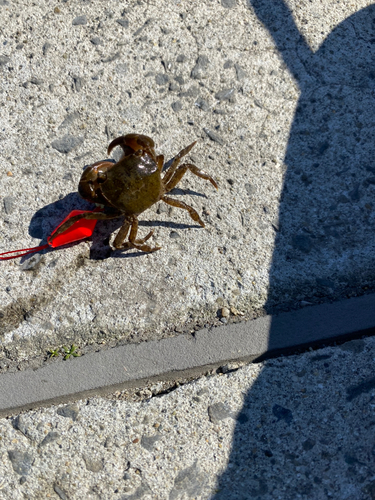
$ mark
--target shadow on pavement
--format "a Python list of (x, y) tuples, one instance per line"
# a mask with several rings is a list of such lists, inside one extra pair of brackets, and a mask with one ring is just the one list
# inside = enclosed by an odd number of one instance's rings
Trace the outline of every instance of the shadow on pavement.
[[(327, 299), (346, 295), (348, 290), (359, 290), (374, 283), (374, 265), (375, 104), (375, 4), (352, 15), (335, 28), (316, 52), (312, 52), (294, 23), (291, 11), (282, 0), (251, 0), (248, 4), (272, 36), (284, 61), (300, 88), (300, 98), (297, 106), (284, 161), (287, 166), (279, 210), (279, 225), (270, 273), (269, 299), (265, 309), (271, 314), (278, 310), (277, 303), (286, 309), (302, 300), (318, 302), (320, 297)], [(244, 406), (237, 419), (228, 467), (218, 480), (218, 493), (211, 497), (216, 500), (322, 498), (375, 498), (375, 486), (367, 481), (375, 470), (375, 459), (373, 451), (374, 423), (364, 431), (362, 416), (371, 394), (352, 400), (345, 392), (348, 385), (363, 382), (369, 374), (345, 373), (347, 365), (343, 364), (341, 382), (336, 395), (326, 393), (325, 383), (331, 376), (330, 355), (320, 356), (311, 357), (308, 366), (298, 366), (298, 357), (293, 371), (282, 359), (269, 361), (245, 398)], [(275, 382), (274, 365), (279, 371), (282, 379)], [(271, 325), (268, 344), (272, 347), (273, 331)]]

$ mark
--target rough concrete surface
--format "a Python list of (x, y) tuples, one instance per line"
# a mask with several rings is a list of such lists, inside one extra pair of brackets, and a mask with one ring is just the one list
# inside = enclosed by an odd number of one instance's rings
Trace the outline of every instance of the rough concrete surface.
[(134, 131), (150, 135), (168, 160), (193, 140), (199, 140), (189, 158), (213, 176), (221, 186), (218, 192), (206, 181), (187, 173), (173, 194), (193, 206), (203, 218), (207, 227), (201, 230), (184, 212), (159, 203), (140, 216), (140, 237), (151, 228), (156, 229), (152, 243), (162, 245), (163, 249), (149, 256), (137, 251), (111, 252), (107, 241), (122, 221), (99, 222), (91, 241), (1, 264), (0, 289), (2, 348), (1, 369), (15, 368), (24, 360), (45, 357), (47, 350), (74, 343), (84, 350), (91, 345), (148, 340), (177, 334), (182, 329), (218, 322), (222, 307), (254, 317), (277, 306), (286, 309), (362, 293), (373, 288), (374, 250), (373, 79), (372, 70), (373, 9), (369, 2), (302, 4), (254, 0), (254, 2), (131, 2), (127, 3), (87, 2), (1, 2), (1, 102), (0, 125), (1, 198), (0, 247), (3, 252), (40, 244), (73, 208), (93, 208), (77, 196), (77, 185), (84, 165), (105, 158), (109, 141), (117, 135)]
[(12, 418), (0, 420), (1, 454), (0, 477), (0, 498), (9, 499), (132, 499), (157, 500), (196, 499), (227, 500), (322, 499), (373, 500), (375, 484), (374, 421), (375, 381), (374, 374), (375, 338), (367, 338), (295, 356), (280, 358), (230, 371), (235, 367), (225, 366), (222, 374), (204, 377), (164, 394), (162, 384), (156, 384), (142, 392), (127, 394), (114, 394), (112, 398), (90, 398), (73, 403), (24, 413)]
[[(99, 223), (91, 241), (1, 264), (0, 285), (1, 371), (22, 369), (36, 359), (40, 365), (49, 349), (58, 352), (75, 344), (83, 354), (91, 348), (158, 339), (216, 323), (251, 317), (367, 293), (374, 290), (374, 186), (374, 7), (368, 0), (310, 2), (257, 0), (112, 2), (82, 1), (41, 2), (0, 0), (0, 252), (40, 245), (73, 208), (93, 208), (76, 194), (83, 166), (106, 157), (106, 147), (115, 136), (134, 131), (154, 137), (158, 153), (170, 159), (185, 146), (199, 139), (188, 159), (218, 180), (219, 192), (202, 179), (187, 174), (172, 195), (194, 206), (207, 226), (198, 228), (185, 212), (158, 204), (140, 216), (140, 236), (155, 228), (153, 243), (164, 247), (150, 256), (135, 251), (111, 252), (108, 242), (122, 222)], [(168, 394), (143, 401), (98, 398), (0, 420), (2, 452), (0, 494), (5, 498), (243, 499), (248, 498), (342, 498), (351, 500), (375, 498), (373, 393), (375, 352), (372, 338), (321, 351), (245, 367), (236, 372), (204, 378)], [(146, 394), (158, 394), (164, 386), (154, 385)]]

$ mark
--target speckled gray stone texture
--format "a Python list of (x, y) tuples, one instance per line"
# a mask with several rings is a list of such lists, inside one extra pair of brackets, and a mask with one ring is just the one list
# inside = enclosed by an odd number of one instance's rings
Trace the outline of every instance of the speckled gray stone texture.
[(23, 361), (45, 356), (47, 350), (74, 343), (83, 351), (91, 345), (141, 341), (175, 334), (185, 328), (217, 323), (223, 306), (231, 310), (231, 318), (239, 311), (250, 317), (267, 312), (359, 294), (374, 288), (374, 222), (373, 105), (374, 77), (372, 73), (374, 9), (369, 1), (308, 3), (259, 0), (247, 2), (207, 1), (198, 3), (150, 2), (111, 3), (103, 2), (61, 2), (55, 5), (31, 2), (1, 2), (0, 99), (0, 252), (39, 245), (73, 208), (92, 208), (77, 195), (77, 185), (84, 165), (105, 158), (109, 141), (120, 134), (134, 132), (149, 134), (167, 161), (193, 140), (199, 140), (189, 159), (213, 176), (221, 186), (217, 193), (209, 183), (188, 173), (172, 195), (192, 205), (205, 221), (206, 229), (199, 228), (184, 211), (156, 205), (140, 216), (139, 236), (155, 228), (151, 244), (164, 247), (150, 256), (137, 251), (111, 252), (108, 242), (122, 221), (99, 222), (91, 241), (1, 264), (0, 287), (1, 370), (21, 366)]
[[(99, 223), (92, 241), (25, 259), (1, 263), (0, 283), (1, 371), (54, 348), (74, 342), (83, 350), (89, 343), (146, 340), (181, 332), (186, 324), (215, 323), (218, 308), (251, 316), (261, 309), (287, 308), (359, 294), (374, 288), (374, 73), (374, 8), (368, 0), (318, 2), (251, 0), (228, 0), (181, 3), (155, 0), (125, 4), (102, 2), (41, 2), (0, 0), (0, 252), (39, 245), (72, 209), (90, 207), (75, 194), (83, 166), (106, 157), (106, 146), (117, 135), (134, 131), (151, 135), (167, 160), (195, 139), (200, 140), (189, 158), (220, 182), (218, 193), (204, 181), (187, 174), (173, 195), (195, 206), (207, 225), (205, 231), (195, 226), (184, 212), (156, 206), (141, 216), (140, 236), (155, 228), (153, 243), (164, 245), (155, 255), (109, 251), (108, 238), (121, 222)], [(374, 426), (374, 338), (250, 366), (201, 379), (162, 396), (163, 383), (139, 392), (136, 403), (126, 393), (33, 411), (0, 421), (0, 498), (203, 500), (284, 499), (288, 498), (366, 500), (375, 499)]]
[(210, 375), (176, 388), (167, 394), (163, 394), (163, 383), (132, 393), (117, 393), (107, 398), (92, 398), (74, 403), (23, 413), (18, 416), (0, 420), (0, 497), (6, 499), (30, 499), (51, 498), (121, 500), (131, 499), (158, 500), (244, 500), (252, 497), (267, 500), (297, 498), (316, 500), (335, 499), (370, 500), (374, 498), (375, 443), (374, 436), (375, 380), (374, 374), (375, 338), (353, 340), (341, 345), (242, 367), (223, 367), (221, 375)]

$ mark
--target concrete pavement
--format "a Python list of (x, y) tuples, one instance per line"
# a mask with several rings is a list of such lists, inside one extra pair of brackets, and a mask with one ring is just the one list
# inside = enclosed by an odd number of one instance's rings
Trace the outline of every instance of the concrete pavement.
[[(105, 158), (106, 145), (116, 136), (131, 131), (152, 135), (167, 161), (194, 139), (200, 139), (189, 159), (219, 181), (218, 193), (201, 179), (186, 175), (172, 195), (194, 206), (206, 224), (205, 231), (193, 225), (185, 213), (158, 204), (140, 217), (140, 233), (155, 229), (153, 243), (164, 246), (151, 256), (133, 252), (112, 252), (108, 244), (121, 222), (99, 223), (91, 241), (0, 265), (0, 381), (3, 415), (13, 415), (0, 420), (0, 498), (242, 499), (249, 498), (371, 499), (375, 497), (373, 435), (374, 339), (359, 337), (372, 332), (374, 277), (374, 145), (373, 7), (369, 1), (309, 3), (257, 0), (249, 2), (135, 2), (127, 5), (64, 1), (55, 5), (1, 1), (0, 112), (0, 238), (1, 252), (40, 244), (73, 208), (92, 208), (75, 193), (83, 165)], [(344, 344), (239, 367), (234, 361), (322, 338), (324, 332), (329, 336), (352, 335), (359, 338)], [(132, 353), (132, 371), (120, 373), (123, 353)], [(62, 360), (73, 344), (83, 357)], [(57, 405), (26, 411), (16, 410), (55, 401)], [(172, 372), (187, 383), (178, 387)], [(327, 313), (310, 317), (318, 306)], [(349, 301), (340, 314), (340, 300)], [(57, 362), (47, 352), (59, 354)], [(102, 389), (106, 396), (93, 397)], [(243, 344), (246, 354), (236, 352)]]

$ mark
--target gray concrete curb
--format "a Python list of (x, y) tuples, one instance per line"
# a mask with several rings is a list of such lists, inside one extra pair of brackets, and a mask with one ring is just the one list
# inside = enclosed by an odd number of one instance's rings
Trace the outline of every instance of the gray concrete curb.
[(131, 344), (87, 355), (64, 362), (52, 363), (39, 369), (3, 374), (0, 378), (0, 416), (6, 416), (23, 410), (27, 410), (41, 406), (70, 401), (91, 395), (100, 395), (131, 387), (140, 387), (154, 380), (171, 380), (189, 376), (197, 376), (211, 369), (230, 362), (242, 360), (251, 361), (283, 353), (287, 353), (299, 348), (324, 344), (338, 340), (344, 340), (375, 333), (375, 294), (333, 303), (315, 306), (274, 316), (265, 316), (252, 321), (227, 325), (197, 332), (194, 337), (181, 336), (138, 344)]

